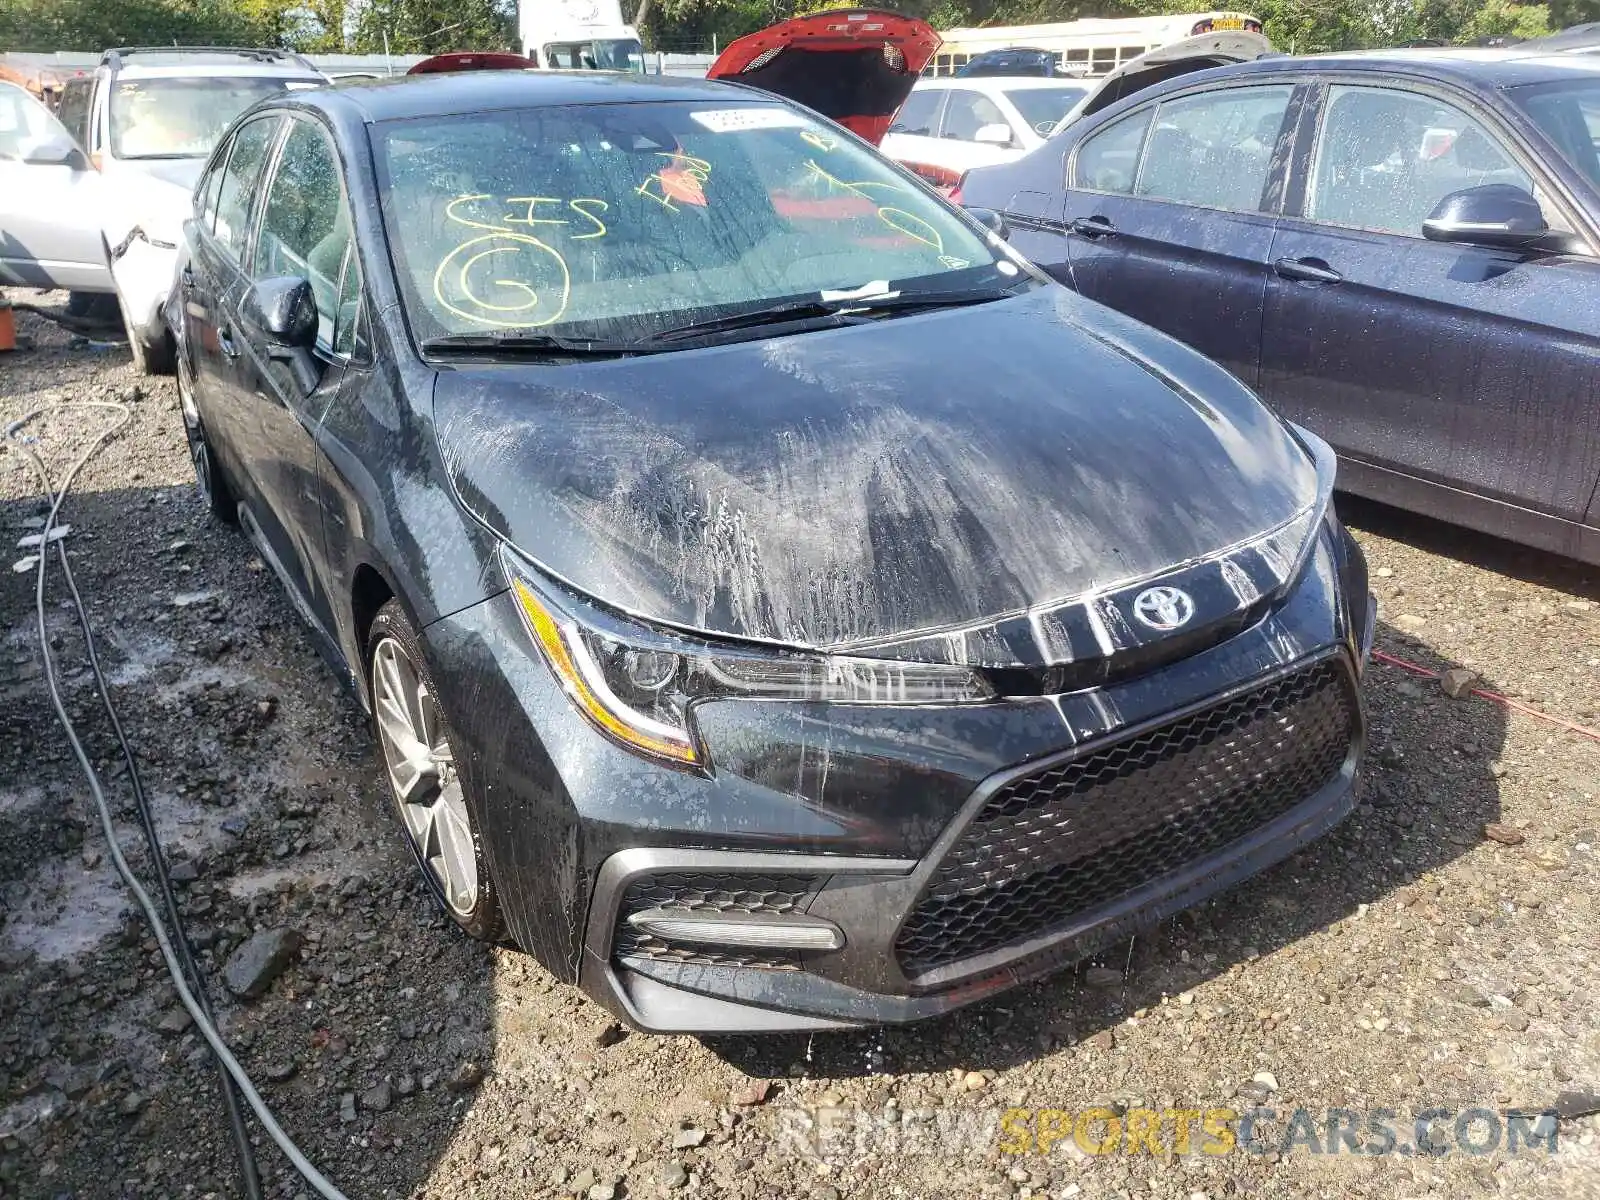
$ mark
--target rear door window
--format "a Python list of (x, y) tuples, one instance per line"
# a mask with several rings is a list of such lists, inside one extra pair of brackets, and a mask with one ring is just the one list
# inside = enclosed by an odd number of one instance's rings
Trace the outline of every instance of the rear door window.
[(1115, 122), (1084, 140), (1077, 153), (1072, 170), (1073, 187), (1081, 190), (1119, 194), (1131, 194), (1137, 174), (1140, 150), (1153, 113), (1153, 107), (1147, 107)]
[(1175, 98), (1157, 105), (1154, 126), (1143, 148), (1134, 195), (1229, 211), (1248, 212), (1260, 209), (1274, 150), (1293, 89), (1286, 84), (1228, 89)]
[(1385, 88), (1331, 86), (1315, 155), (1305, 216), (1310, 219), (1375, 231), (1422, 237), (1422, 224), (1442, 198), (1454, 191), (1491, 184), (1510, 184), (1532, 193), (1533, 182), (1495, 135), (1458, 107), (1426, 95)]

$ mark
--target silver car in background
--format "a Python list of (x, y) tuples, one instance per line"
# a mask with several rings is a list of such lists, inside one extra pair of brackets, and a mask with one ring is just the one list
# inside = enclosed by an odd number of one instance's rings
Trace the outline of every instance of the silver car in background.
[[(305, 57), (277, 49), (153, 47), (108, 49), (93, 74), (68, 81), (54, 118), (37, 103), (30, 109), (8, 90), (0, 95), (0, 277), (10, 282), (115, 294), (137, 368), (142, 372), (170, 372), (173, 347), (161, 312), (173, 286), (177, 247), (195, 183), (216, 142), (238, 114), (260, 100), (329, 82)], [(5, 110), (16, 111), (15, 125), (26, 125), (26, 134), (7, 156)]]

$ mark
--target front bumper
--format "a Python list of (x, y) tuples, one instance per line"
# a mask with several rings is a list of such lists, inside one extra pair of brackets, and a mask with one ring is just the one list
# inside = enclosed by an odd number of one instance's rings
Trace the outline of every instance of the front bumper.
[[(613, 854), (599, 873), (586, 939), (583, 984), (634, 1026), (658, 1032), (722, 1033), (847, 1027), (911, 1021), (945, 1013), (1077, 961), (1270, 866), (1328, 830), (1351, 811), (1364, 738), (1351, 665), (1342, 650), (1290, 666), (1174, 715), (1114, 734), (1056, 757), (1000, 773), (980, 786), (932, 849), (919, 861), (637, 848)], [(975, 938), (965, 912), (978, 897), (957, 896), (956, 919), (931, 918), (945, 945), (913, 932), (930, 905), (929, 889), (966, 842), (993, 848), (998, 835), (979, 821), (1005, 787), (1096, 757), (1099, 749), (1136, 745), (1229, 706), (1230, 697), (1259, 694), (1266, 685), (1320, 671), (1342, 677), (1351, 703), (1343, 757), (1320, 785), (1278, 815), (1213, 849), (1143, 877), (1136, 885), (1046, 923), (1002, 900)], [(761, 965), (732, 965), (750, 956), (653, 940), (642, 954), (625, 921), (629, 899), (645, 890), (689, 886), (700, 909), (737, 909), (770, 894), (771, 881), (816, 880), (795, 915), (845, 931), (845, 945), (836, 951), (768, 955)], [(1000, 848), (991, 894), (1047, 879), (1037, 835), (1072, 836), (1059, 811)], [(1160, 838), (1155, 826), (1145, 826), (1107, 848), (1109, 856)], [(1093, 857), (1071, 865), (1070, 880), (1099, 870)], [(946, 960), (951, 943), (976, 943), (978, 952)], [(1009, 913), (1022, 924), (1023, 936), (1008, 937), (1003, 924)], [(931, 954), (935, 964), (914, 971), (912, 963)], [(684, 962), (670, 956), (703, 950)], [(721, 890), (705, 896), (707, 881)], [(1213, 819), (1224, 821), (1222, 800)]]
[(127, 314), (131, 333), (147, 345), (157, 344), (167, 335), (167, 303), (174, 291), (179, 253), (175, 246), (154, 243), (136, 234), (122, 246), (108, 248), (115, 290)]
[[(467, 722), (492, 870), (516, 938), (635, 1027), (657, 1032), (723, 1033), (836, 1028), (915, 1020), (950, 1011), (1066, 965), (1271, 865), (1327, 830), (1351, 810), (1366, 736), (1358, 683), (1370, 648), (1373, 606), (1359, 549), (1331, 519), (1299, 583), (1278, 607), (1241, 634), (1155, 671), (1102, 689), (967, 708), (899, 710), (718, 701), (697, 714), (716, 771), (709, 780), (642, 764), (582, 726), (522, 642), (509, 605), (491, 601), (471, 619), (488, 624), (464, 639), (460, 615), (429, 629), (440, 651), (469, 644), (512, 674), (525, 729), (494, 702), (495, 723)], [(628, 919), (667, 912), (778, 926), (803, 923), (843, 933), (836, 949), (774, 950), (663, 941)], [(1312, 718), (1251, 699), (1316, 675), (1323, 743), (1314, 768), (1286, 774), (1267, 802), (1234, 803), (1276, 755), (1292, 757)], [(1132, 886), (1079, 887), (1101, 863), (1057, 850), (1066, 836), (1103, 841), (1106, 855), (1182, 844), (1116, 878)], [(1019, 781), (1057, 775), (1158, 743), (1160, 752), (1034, 802), (1016, 799)], [(1023, 874), (1049, 876), (1036, 902), (971, 912)], [(1109, 791), (1149, 766), (1166, 773), (1128, 805)], [(954, 905), (954, 925), (914, 931), (937, 890)], [(1014, 826), (993, 824), (997, 796), (1016, 809)], [(1193, 730), (1241, 706), (1255, 715)], [(1114, 837), (1104, 831), (1126, 810), (1134, 819)], [(1209, 791), (1172, 802), (1190, 784)], [(1251, 743), (1254, 760), (1233, 753)]]

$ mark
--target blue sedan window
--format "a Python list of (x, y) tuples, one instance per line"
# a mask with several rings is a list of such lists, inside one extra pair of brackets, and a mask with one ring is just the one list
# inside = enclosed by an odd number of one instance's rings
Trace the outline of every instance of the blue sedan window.
[(1307, 216), (1317, 220), (1371, 230), (1422, 237), (1422, 223), (1443, 197), (1455, 191), (1490, 184), (1509, 184), (1531, 192), (1531, 180), (1490, 133), (1459, 108), (1424, 95), (1386, 89), (1336, 86), (1330, 89), (1327, 111), (1316, 153)]

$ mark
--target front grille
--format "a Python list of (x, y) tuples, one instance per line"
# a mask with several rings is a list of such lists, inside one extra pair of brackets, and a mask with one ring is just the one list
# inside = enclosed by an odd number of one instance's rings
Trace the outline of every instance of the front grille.
[(908, 977), (1040, 936), (1159, 878), (1222, 850), (1297, 806), (1338, 774), (1357, 733), (1357, 707), (1348, 672), (1336, 660), (1324, 660), (1228, 700), (1003, 785), (984, 805), (940, 864), (896, 940), (897, 959)]
[(636, 912), (661, 909), (692, 913), (705, 912), (772, 915), (802, 912), (814, 893), (819, 880), (809, 876), (760, 876), (665, 873), (638, 877), (627, 887), (619, 913), (614, 946), (615, 955), (711, 966), (754, 967), (785, 970), (799, 969), (799, 958), (792, 952), (735, 949), (666, 941), (627, 925), (627, 917)]

